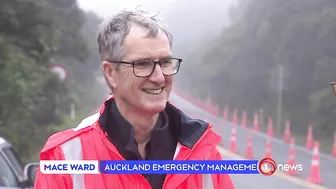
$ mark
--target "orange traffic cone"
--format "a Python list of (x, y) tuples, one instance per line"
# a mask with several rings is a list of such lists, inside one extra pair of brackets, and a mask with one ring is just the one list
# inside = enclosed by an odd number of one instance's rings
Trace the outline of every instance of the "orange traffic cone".
[(254, 116), (253, 127), (255, 131), (259, 132), (260, 131), (259, 122), (259, 118), (257, 113), (255, 113)]
[(228, 120), (228, 106), (225, 106), (224, 111), (224, 120)]
[(247, 143), (246, 151), (245, 154), (245, 158), (249, 159), (253, 159), (254, 158), (253, 154), (252, 143), (252, 131), (249, 131), (249, 135)]
[(267, 137), (266, 150), (265, 154), (265, 158), (272, 158), (272, 154), (271, 150), (272, 146), (271, 142), (270, 137)]
[(269, 116), (268, 121), (268, 130), (267, 135), (270, 137), (274, 136), (273, 135), (273, 121), (271, 116)]
[(217, 118), (219, 115), (219, 106), (218, 105), (214, 105), (214, 114)]
[(236, 130), (235, 126), (232, 126), (231, 132), (230, 147), (230, 151), (236, 153), (237, 151), (236, 136)]
[(307, 139), (306, 144), (306, 148), (311, 150), (313, 147), (313, 131), (312, 124), (309, 124), (308, 129)]
[(233, 112), (232, 123), (235, 127), (237, 124), (238, 119), (237, 116), (238, 116), (237, 113), (237, 109), (235, 108)]
[(241, 126), (245, 128), (246, 128), (247, 124), (247, 112), (244, 110), (242, 115)]
[(331, 156), (334, 157), (336, 157), (336, 131), (335, 134), (334, 139), (333, 150)]
[(291, 138), (290, 125), (290, 121), (288, 120), (286, 121), (285, 130), (284, 141), (286, 142), (290, 142)]
[(323, 182), (320, 176), (320, 162), (319, 147), (319, 143), (317, 142), (315, 142), (314, 147), (312, 158), (310, 173), (309, 178), (308, 176), (307, 181), (311, 182), (312, 183), (318, 184), (322, 184)]
[(209, 100), (204, 103), (206, 103), (205, 106), (205, 111), (208, 111), (206, 112), (211, 113), (211, 106), (209, 102)]
[(287, 172), (287, 174), (294, 176), (298, 176), (298, 173), (296, 172), (297, 171), (291, 168), (292, 167), (296, 165), (295, 154), (296, 154), (295, 151), (295, 139), (293, 138), (292, 137), (289, 151), (289, 158), (288, 163), (290, 167), (290, 168)]

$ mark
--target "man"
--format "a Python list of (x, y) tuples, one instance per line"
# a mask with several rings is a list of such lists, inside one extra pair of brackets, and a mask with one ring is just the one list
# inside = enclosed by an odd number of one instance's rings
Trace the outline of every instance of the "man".
[[(216, 148), (220, 141), (220, 137), (215, 134), (209, 124), (202, 121), (191, 119), (173, 105), (167, 102), (172, 88), (173, 76), (178, 72), (182, 59), (172, 57), (172, 36), (160, 21), (154, 16), (149, 16), (145, 11), (136, 11), (122, 11), (111, 19), (105, 21), (100, 25), (98, 35), (98, 44), (102, 62), (101, 66), (107, 83), (114, 95), (106, 100), (99, 113), (84, 119), (76, 128), (55, 134), (49, 138), (40, 154), (40, 160), (173, 160), (203, 160), (207, 159), (218, 160), (222, 158)], [(36, 179), (35, 188), (40, 189), (45, 188), (54, 189), (58, 188), (73, 189), (136, 189), (235, 189), (228, 175), (191, 175), (185, 174), (163, 175), (140, 175), (135, 174), (121, 175), (44, 175), (39, 172)]]

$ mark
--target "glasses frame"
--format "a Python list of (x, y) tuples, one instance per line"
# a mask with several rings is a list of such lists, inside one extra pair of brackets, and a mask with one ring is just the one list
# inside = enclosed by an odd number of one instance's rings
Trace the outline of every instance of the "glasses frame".
[(330, 82), (330, 84), (333, 88), (334, 94), (336, 97), (336, 82)]
[[(133, 70), (133, 74), (137, 77), (148, 77), (152, 75), (154, 71), (157, 64), (159, 64), (161, 68), (161, 63), (165, 60), (169, 59), (178, 60), (178, 62), (177, 71), (175, 73), (171, 74), (164, 74), (163, 72), (161, 73), (165, 76), (172, 76), (178, 73), (180, 68), (181, 62), (184, 60), (180, 58), (167, 58), (159, 61), (147, 60), (136, 61), (132, 62), (120, 61), (112, 61), (108, 60), (108, 62), (113, 63), (121, 64), (125, 64), (132, 65)], [(152, 70), (149, 75), (145, 76), (139, 76), (135, 74), (135, 68), (134, 68), (136, 63), (142, 62), (143, 61), (152, 61), (154, 64), (153, 68), (152, 69)]]

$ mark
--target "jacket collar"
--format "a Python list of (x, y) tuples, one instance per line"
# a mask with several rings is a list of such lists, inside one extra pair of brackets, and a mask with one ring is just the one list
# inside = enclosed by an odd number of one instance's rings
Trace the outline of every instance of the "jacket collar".
[[(173, 105), (172, 103), (168, 101), (165, 110), (168, 116), (169, 121), (172, 126), (173, 131), (176, 135), (178, 139), (178, 142), (184, 146), (190, 149), (192, 149), (195, 145), (202, 137), (211, 126), (206, 122), (201, 120), (195, 119), (193, 119), (189, 117), (184, 113)], [(99, 117), (103, 116), (106, 110), (106, 104), (115, 98), (112, 94), (104, 103), (100, 110), (100, 115)], [(216, 135), (210, 135), (216, 138), (213, 139), (220, 137), (215, 134)], [(214, 134), (212, 131), (211, 132)]]

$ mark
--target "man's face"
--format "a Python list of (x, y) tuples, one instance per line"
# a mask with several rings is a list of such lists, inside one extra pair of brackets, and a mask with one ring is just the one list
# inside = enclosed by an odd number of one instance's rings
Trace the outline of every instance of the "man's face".
[[(122, 103), (128, 107), (134, 108), (139, 111), (154, 114), (162, 111), (165, 107), (171, 91), (173, 78), (170, 76), (165, 76), (162, 74), (161, 67), (157, 64), (152, 74), (147, 77), (136, 77), (134, 74), (132, 65), (124, 64), (120, 64), (119, 70), (115, 70), (112, 75), (113, 79), (111, 83), (114, 89), (114, 94), (116, 98), (119, 98)], [(148, 31), (138, 26), (134, 25), (125, 39), (124, 44), (125, 56), (122, 61), (129, 62), (148, 60), (158, 61), (165, 58), (173, 56), (167, 36), (161, 30), (156, 38), (146, 37)]]

